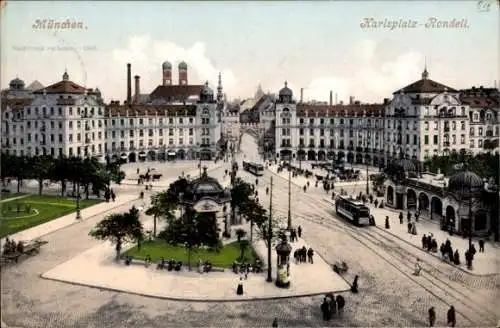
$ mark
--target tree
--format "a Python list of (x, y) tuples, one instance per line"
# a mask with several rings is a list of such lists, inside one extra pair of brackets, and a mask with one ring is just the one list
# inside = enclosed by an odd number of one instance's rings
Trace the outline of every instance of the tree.
[(249, 183), (246, 182), (239, 178), (236, 178), (232, 189), (231, 190), (231, 207), (232, 223), (236, 222), (236, 208), (240, 208), (244, 206), (244, 204), (248, 202), (249, 198), (252, 194), (252, 189)]
[(139, 211), (133, 206), (128, 212), (122, 213), (114, 213), (106, 217), (96, 225), (94, 229), (90, 231), (89, 235), (99, 240), (107, 240), (115, 244), (116, 256), (118, 262), (123, 244), (128, 241), (135, 241), (139, 243), (142, 239), (143, 235), (143, 227), (139, 217)]
[(1, 153), (0, 156), (1, 156), (0, 160), (1, 166), (0, 175), (3, 187), (5, 184), (5, 179), (10, 178), (14, 176), (14, 157), (9, 154), (5, 153)]
[(255, 222), (256, 231), (256, 235), (265, 242), (267, 248), (269, 245), (269, 240), (271, 240), (271, 246), (273, 246), (280, 241), (280, 236), (286, 229), (284, 225), (286, 221), (285, 217), (277, 216), (273, 213), (272, 217), (270, 235), (269, 234), (269, 213), (264, 214), (259, 220)]
[(14, 156), (12, 162), (12, 173), (13, 177), (17, 180), (17, 193), (20, 193), (20, 187), (22, 184), (23, 180), (29, 177), (29, 173), (30, 171), (28, 163), (28, 158), (25, 156)]
[(247, 221), (250, 221), (250, 242), (254, 241), (253, 240), (253, 233), (255, 222), (260, 222), (265, 215), (266, 211), (261, 204), (254, 199), (250, 198), (247, 202), (240, 206), (240, 213), (246, 217)]
[(151, 206), (146, 210), (145, 214), (148, 215), (153, 216), (154, 221), (153, 230), (153, 237), (156, 237), (157, 225), (157, 218), (162, 217), (169, 223), (175, 220), (175, 216), (173, 212), (178, 205), (177, 203), (173, 203), (171, 198), (168, 192), (163, 191), (163, 192), (158, 193), (151, 196)]
[(31, 168), (30, 172), (31, 177), (38, 181), (38, 194), (42, 196), (43, 188), (43, 183), (45, 179), (50, 179), (53, 165), (54, 167), (54, 161), (52, 157), (46, 155), (36, 156), (29, 159), (28, 163)]
[(55, 159), (54, 163), (51, 168), (51, 172), (49, 174), (51, 180), (60, 183), (61, 187), (61, 197), (64, 197), (67, 187), (67, 182), (70, 177), (70, 172), (69, 170), (70, 162), (68, 158), (63, 156), (64, 157), (59, 157)]
[(244, 239), (243, 239), (247, 234), (248, 233), (244, 230), (240, 228), (236, 230), (235, 233), (237, 237), (237, 241), (240, 247), (240, 260), (242, 261), (244, 260), (244, 256), (245, 250), (248, 246), (249, 245), (248, 240)]

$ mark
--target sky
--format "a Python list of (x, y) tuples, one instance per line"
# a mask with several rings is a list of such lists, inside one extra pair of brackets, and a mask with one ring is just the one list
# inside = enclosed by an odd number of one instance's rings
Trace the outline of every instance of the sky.
[[(331, 89), (339, 100), (347, 101), (350, 95), (363, 102), (375, 103), (391, 97), (392, 92), (419, 79), (426, 64), (431, 78), (455, 89), (499, 84), (499, 4), (493, 0), (435, 1), (384, 1), (236, 2), (227, 1), (213, 2), (128, 2), (42, 1), (36, 2), (8, 0), (1, 13), (1, 89), (7, 88), (10, 80), (18, 76), (28, 84), (37, 79), (45, 86), (60, 81), (66, 69), (73, 82), (91, 88), (99, 87), (106, 101), (126, 99), (126, 63), (132, 63), (132, 74), (141, 76), (141, 93), (149, 93), (162, 83), (161, 64), (167, 60), (174, 64), (173, 82), (177, 83), (177, 64), (183, 60), (188, 64), (188, 79), (190, 84), (203, 84), (206, 80), (215, 91), (219, 71), (222, 75), (224, 90), (229, 99), (245, 99), (253, 96), (259, 83), (265, 92), (277, 93), (287, 81), (295, 96), (300, 98), (300, 89), (304, 88), (304, 100), (328, 101)], [(36, 28), (36, 20), (62, 22), (67, 20), (82, 24), (70, 29)], [(462, 23), (453, 28), (444, 28), (430, 23), (454, 20)], [(399, 22), (392, 25), (366, 26), (365, 20)]]

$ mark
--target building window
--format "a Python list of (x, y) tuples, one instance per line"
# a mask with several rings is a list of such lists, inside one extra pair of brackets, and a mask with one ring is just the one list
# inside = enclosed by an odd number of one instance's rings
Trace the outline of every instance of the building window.
[(465, 144), (465, 136), (463, 133), (461, 136), (461, 144)]
[(430, 136), (426, 135), (424, 137), (424, 144), (427, 145), (429, 144), (429, 137)]
[(436, 145), (438, 144), (438, 137), (439, 136), (435, 135), (433, 137), (433, 144)]

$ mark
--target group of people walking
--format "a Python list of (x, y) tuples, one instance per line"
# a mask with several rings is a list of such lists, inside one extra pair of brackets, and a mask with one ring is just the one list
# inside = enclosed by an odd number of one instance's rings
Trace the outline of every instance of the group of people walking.
[(345, 300), (342, 295), (338, 295), (335, 297), (331, 292), (324, 297), (323, 302), (320, 307), (323, 316), (323, 320), (327, 321), (331, 320), (333, 316), (342, 315), (345, 304)]
[[(455, 327), (456, 323), (456, 315), (454, 306), (450, 306), (450, 307), (447, 313), (447, 325), (450, 327)], [(429, 308), (428, 313), (429, 327), (434, 327), (436, 322), (436, 312), (434, 307), (430, 307), (432, 308)]]
[(298, 249), (294, 251), (294, 258), (296, 263), (303, 263), (307, 262), (313, 264), (314, 250), (311, 248), (307, 249), (304, 245), (303, 247)]

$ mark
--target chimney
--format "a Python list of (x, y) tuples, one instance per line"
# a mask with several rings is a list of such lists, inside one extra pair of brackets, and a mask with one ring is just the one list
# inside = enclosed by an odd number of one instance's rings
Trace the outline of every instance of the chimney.
[(350, 96), (349, 99), (349, 103), (350, 105), (354, 104), (354, 96)]
[(131, 65), (129, 62), (127, 65), (127, 104), (130, 104), (131, 102), (132, 95), (131, 92), (132, 92), (131, 89), (132, 88), (131, 83)]
[(135, 81), (135, 91), (134, 102), (138, 102), (139, 101), (140, 89), (140, 76), (137, 75), (134, 77)]
[(304, 102), (303, 101), (303, 94), (304, 88), (301, 88), (300, 91), (300, 103)]
[(339, 94), (335, 93), (335, 105), (337, 105), (338, 101), (338, 95)]
[(330, 91), (329, 100), (329, 105), (332, 106), (333, 104), (333, 91)]

